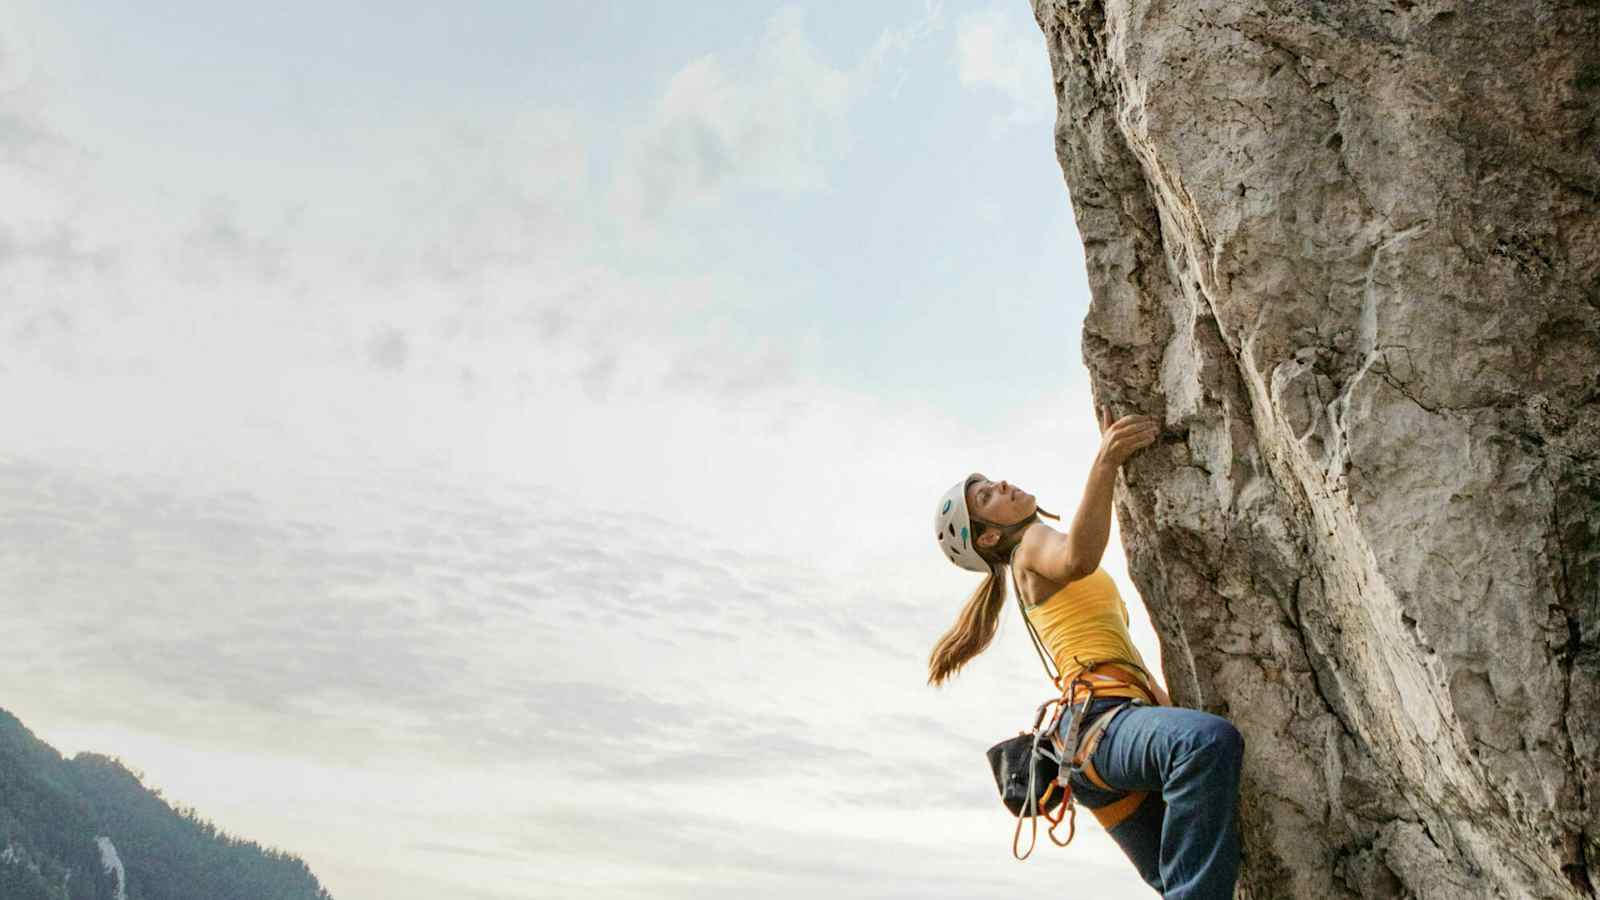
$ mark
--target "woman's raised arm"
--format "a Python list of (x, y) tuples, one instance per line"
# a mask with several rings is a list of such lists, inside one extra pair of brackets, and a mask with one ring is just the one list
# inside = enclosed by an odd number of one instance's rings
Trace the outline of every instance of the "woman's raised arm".
[(1087, 485), (1068, 532), (1064, 535), (1051, 529), (1033, 529), (1039, 533), (1036, 545), (1028, 549), (1029, 567), (1044, 577), (1060, 583), (1067, 583), (1087, 576), (1098, 568), (1109, 538), (1114, 483), (1118, 468), (1133, 453), (1153, 443), (1159, 431), (1153, 418), (1140, 415), (1126, 416), (1112, 423), (1108, 409), (1101, 421), (1102, 444), (1091, 467)]

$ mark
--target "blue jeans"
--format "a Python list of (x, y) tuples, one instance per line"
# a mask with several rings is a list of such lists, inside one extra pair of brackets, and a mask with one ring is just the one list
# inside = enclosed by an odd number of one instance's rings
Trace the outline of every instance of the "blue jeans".
[[(1078, 773), (1071, 780), (1074, 795), (1085, 808), (1095, 809), (1120, 799), (1125, 791), (1150, 791), (1137, 811), (1108, 832), (1136, 867), (1143, 880), (1168, 900), (1232, 900), (1239, 866), (1240, 841), (1235, 812), (1244, 740), (1231, 723), (1221, 717), (1185, 708), (1137, 706), (1123, 711), (1109, 724), (1091, 760), (1102, 780), (1119, 791), (1102, 791)], [(1084, 728), (1095, 716), (1125, 701), (1108, 699), (1095, 701), (1084, 718)], [(1068, 717), (1062, 716), (1061, 734), (1065, 735)]]

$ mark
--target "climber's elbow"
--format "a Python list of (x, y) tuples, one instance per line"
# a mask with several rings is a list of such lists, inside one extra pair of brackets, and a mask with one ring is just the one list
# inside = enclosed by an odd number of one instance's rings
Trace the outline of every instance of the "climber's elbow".
[(1096, 566), (1092, 566), (1074, 561), (1066, 565), (1064, 581), (1070, 583), (1087, 577), (1095, 571)]

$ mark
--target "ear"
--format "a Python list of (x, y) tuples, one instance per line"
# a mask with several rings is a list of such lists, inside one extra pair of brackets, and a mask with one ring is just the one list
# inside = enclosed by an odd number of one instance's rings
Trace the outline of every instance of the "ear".
[(992, 528), (987, 530), (982, 534), (977, 537), (974, 541), (975, 546), (985, 549), (992, 549), (998, 544), (1000, 537), (998, 530)]

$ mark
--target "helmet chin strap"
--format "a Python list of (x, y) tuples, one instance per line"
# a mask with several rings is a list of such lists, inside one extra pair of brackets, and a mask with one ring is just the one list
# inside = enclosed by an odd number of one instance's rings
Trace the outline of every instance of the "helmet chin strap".
[[(1039, 513), (1037, 509), (1019, 522), (1008, 525), (1003, 525), (972, 517), (972, 521), (997, 530), (1002, 534), (1001, 541), (996, 543), (996, 546), (1020, 531), (1039, 520)], [(1010, 550), (1015, 551), (1015, 545)]]

